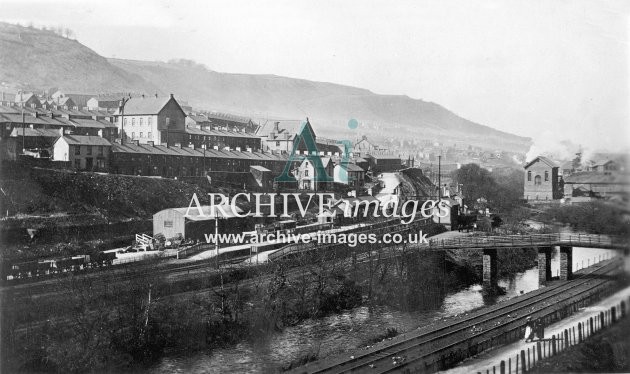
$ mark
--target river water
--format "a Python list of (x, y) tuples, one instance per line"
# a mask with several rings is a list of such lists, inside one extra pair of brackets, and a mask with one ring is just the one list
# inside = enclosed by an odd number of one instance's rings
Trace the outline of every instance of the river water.
[[(147, 372), (156, 373), (223, 373), (230, 372), (245, 373), (276, 372), (285, 364), (310, 353), (319, 352), (320, 358), (349, 351), (363, 345), (370, 339), (385, 332), (389, 328), (396, 328), (399, 333), (406, 332), (431, 323), (442, 318), (452, 316), (511, 298), (520, 294), (529, 292), (538, 288), (538, 269), (535, 267), (499, 280), (499, 285), (507, 290), (505, 295), (491, 297), (483, 296), (481, 284), (473, 284), (448, 293), (439, 307), (432, 310), (416, 311), (401, 311), (385, 306), (378, 306), (371, 309), (367, 307), (358, 307), (343, 313), (315, 320), (309, 320), (272, 334), (265, 341), (254, 343), (246, 341), (233, 347), (199, 352), (189, 355), (166, 356), (149, 368)], [(575, 247), (573, 251), (573, 269), (576, 270), (614, 255), (614, 251)], [(559, 271), (559, 248), (555, 248), (552, 257), (552, 273), (554, 277)]]

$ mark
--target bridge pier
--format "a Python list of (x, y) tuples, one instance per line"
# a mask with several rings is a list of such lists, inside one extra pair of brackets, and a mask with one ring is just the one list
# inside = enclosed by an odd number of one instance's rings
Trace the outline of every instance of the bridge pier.
[(551, 261), (552, 247), (538, 247), (538, 263), (539, 283), (539, 287), (545, 286), (550, 279), (551, 281)]
[(572, 279), (573, 274), (572, 267), (572, 247), (566, 246), (560, 246), (560, 280), (568, 280)]
[(497, 252), (496, 248), (484, 248), (483, 251), (483, 287), (487, 289), (492, 290), (496, 288), (497, 284)]

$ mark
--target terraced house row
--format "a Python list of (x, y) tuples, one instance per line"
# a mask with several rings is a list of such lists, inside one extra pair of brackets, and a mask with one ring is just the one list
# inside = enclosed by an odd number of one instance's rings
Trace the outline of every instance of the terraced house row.
[[(281, 174), (287, 162), (295, 138), (303, 122), (295, 121), (273, 122), (266, 127), (257, 125), (249, 118), (213, 112), (192, 113), (190, 108), (180, 105), (172, 94), (166, 97), (150, 96), (121, 97), (116, 108), (113, 98), (90, 98), (85, 95), (73, 96), (56, 93), (56, 99), (44, 102), (37, 101), (34, 95), (23, 95), (14, 101), (0, 101), (0, 127), (2, 159), (15, 160), (24, 155), (66, 168), (82, 171), (94, 171), (146, 176), (181, 177), (197, 177), (208, 176), (216, 181), (237, 186), (272, 188), (274, 177)], [(338, 182), (361, 188), (367, 170), (384, 171), (395, 170), (402, 165), (398, 157), (377, 152), (372, 155), (354, 155), (349, 164), (340, 165), (342, 148), (335, 141), (327, 139), (318, 140), (307, 118), (305, 123), (317, 143), (319, 156), (328, 161), (327, 173)], [(312, 182), (315, 173), (308, 171), (307, 149), (302, 143), (297, 151), (302, 157), (295, 160), (290, 169), (299, 180), (295, 186), (306, 189), (320, 189), (320, 185)], [(73, 99), (87, 105), (79, 109)], [(341, 179), (340, 175), (352, 176)]]

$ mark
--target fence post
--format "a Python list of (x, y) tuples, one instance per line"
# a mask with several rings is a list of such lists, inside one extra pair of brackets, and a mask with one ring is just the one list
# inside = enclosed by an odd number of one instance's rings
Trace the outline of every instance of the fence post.
[(591, 317), (589, 318), (590, 330), (590, 334), (592, 335), (594, 331), (594, 322), (593, 317)]
[(500, 363), (500, 374), (505, 374), (505, 362), (503, 359)]
[(527, 351), (527, 364), (528, 368), (531, 368), (530, 351), (530, 349), (528, 346)]
[(612, 307), (611, 308), (611, 323), (615, 323), (616, 321), (616, 307), (614, 306)]
[(525, 373), (527, 371), (526, 364), (525, 355), (525, 351), (523, 350), (521, 350), (521, 361), (522, 373)]
[(578, 343), (582, 343), (583, 339), (582, 325), (579, 321), (578, 323)]
[(621, 301), (620, 306), (620, 310), (621, 318), (625, 317), (625, 301)]
[(552, 355), (556, 355), (556, 337), (554, 334), (552, 337)]
[(604, 317), (604, 313), (602, 312), (600, 312), (600, 330), (604, 328), (604, 322), (605, 324)]
[(511, 357), (509, 357), (508, 360), (508, 373), (511, 374)]
[(538, 341), (536, 346), (537, 350), (537, 354), (539, 362), (542, 358), (541, 345), (540, 341)]

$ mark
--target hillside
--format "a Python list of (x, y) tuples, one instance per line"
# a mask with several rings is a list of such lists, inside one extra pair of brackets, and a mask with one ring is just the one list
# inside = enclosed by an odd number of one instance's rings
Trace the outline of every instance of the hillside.
[[(120, 91), (172, 93), (198, 108), (231, 112), (260, 119), (263, 124), (268, 117), (299, 119), (310, 117), (320, 135), (354, 140), (365, 134), (375, 141), (386, 141), (394, 145), (410, 138), (439, 140), (448, 143), (457, 141), (475, 145), (525, 153), (529, 148), (531, 140), (494, 129), (462, 118), (438, 104), (410, 98), (406, 96), (380, 95), (365, 89), (327, 83), (269, 75), (232, 74), (216, 72), (192, 61), (156, 62), (114, 59), (106, 59), (78, 42), (57, 35), (51, 32), (0, 23), (0, 62), (4, 68), (0, 71), (0, 81), (11, 87), (37, 89), (56, 87), (68, 90), (94, 93)], [(350, 118), (357, 118), (362, 124), (357, 131), (349, 131), (346, 125)]]
[(158, 88), (141, 77), (112, 65), (106, 59), (75, 40), (71, 40), (56, 34), (54, 32), (18, 26), (0, 22), (0, 80), (5, 86), (34, 90), (55, 87), (76, 92), (96, 93), (118, 91), (154, 91)]

